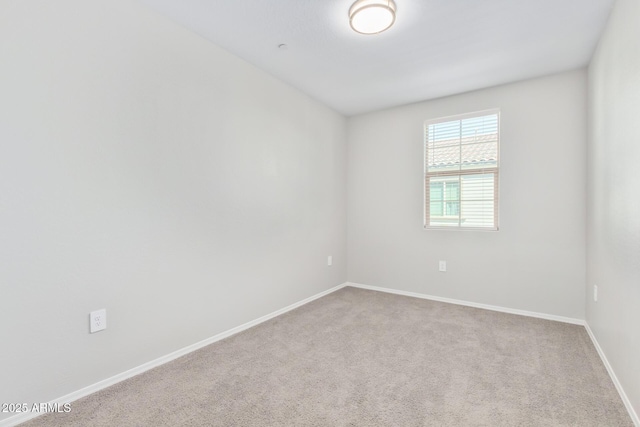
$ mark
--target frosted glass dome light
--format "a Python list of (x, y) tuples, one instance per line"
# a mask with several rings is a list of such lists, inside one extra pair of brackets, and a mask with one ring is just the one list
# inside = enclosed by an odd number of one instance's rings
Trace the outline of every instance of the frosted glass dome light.
[(392, 0), (358, 0), (349, 8), (350, 25), (354, 31), (363, 34), (378, 34), (388, 29), (394, 24), (396, 15), (396, 3)]

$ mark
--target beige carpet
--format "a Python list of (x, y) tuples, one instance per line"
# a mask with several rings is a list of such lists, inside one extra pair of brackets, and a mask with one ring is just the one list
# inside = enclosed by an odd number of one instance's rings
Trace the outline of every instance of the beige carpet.
[(73, 403), (69, 414), (48, 414), (27, 423), (23, 426), (467, 426), (633, 426), (631, 421), (584, 327), (351, 288), (346, 288), (272, 320)]

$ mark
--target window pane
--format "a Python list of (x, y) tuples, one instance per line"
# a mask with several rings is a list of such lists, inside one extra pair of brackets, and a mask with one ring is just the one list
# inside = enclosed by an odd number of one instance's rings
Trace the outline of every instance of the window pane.
[(461, 120), (461, 169), (472, 169), (496, 166), (498, 157), (498, 118), (497, 114), (483, 116), (466, 119)]
[(463, 227), (486, 228), (494, 228), (494, 202), (492, 201), (468, 201), (463, 206), (462, 225)]
[(498, 114), (489, 115), (428, 125), (426, 146), (427, 154), (427, 171), (432, 172), (493, 167), (497, 165), (498, 147)]
[(462, 175), (461, 208), (461, 225), (465, 227), (487, 227), (492, 228), (495, 226), (494, 221), (494, 209), (495, 175), (491, 173), (486, 174)]
[(460, 120), (453, 121), (434, 124), (427, 126), (427, 139), (426, 144), (427, 154), (427, 168), (429, 172), (448, 170), (459, 170), (460, 166)]
[(459, 190), (460, 184), (458, 178), (454, 181), (445, 181), (445, 215), (450, 216), (458, 216), (460, 203)]
[(469, 118), (461, 120), (460, 129), (461, 137), (464, 138), (474, 137), (484, 135), (498, 134), (498, 118), (497, 113), (484, 116)]
[(445, 181), (446, 190), (445, 195), (445, 199), (450, 201), (453, 200), (458, 200), (459, 196), (459, 184), (457, 176), (455, 181), (453, 181), (449, 180)]
[(477, 169), (497, 166), (497, 151), (498, 141), (496, 135), (489, 135), (462, 142), (461, 147), (461, 169)]
[(442, 122), (434, 124), (428, 125), (428, 131), (429, 135), (428, 142), (433, 143), (455, 139), (458, 139), (460, 136), (460, 120), (454, 120), (452, 121)]
[(444, 182), (430, 181), (430, 216), (443, 216), (443, 194)]
[(455, 145), (444, 145), (435, 147), (430, 149), (427, 155), (429, 160), (428, 167), (428, 172), (438, 172), (454, 170), (460, 170), (460, 144)]
[(450, 216), (458, 216), (459, 214), (459, 208), (460, 204), (459, 200), (454, 202), (446, 202), (446, 206), (445, 208), (446, 210), (445, 215)]

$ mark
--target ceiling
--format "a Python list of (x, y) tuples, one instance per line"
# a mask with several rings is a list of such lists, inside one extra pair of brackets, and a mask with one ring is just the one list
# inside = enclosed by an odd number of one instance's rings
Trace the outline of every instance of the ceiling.
[(377, 35), (361, 35), (351, 30), (348, 21), (348, 10), (354, 0), (139, 0), (151, 8), (347, 116), (579, 68), (588, 64), (607, 19), (614, 0), (397, 0), (397, 19), (392, 29)]

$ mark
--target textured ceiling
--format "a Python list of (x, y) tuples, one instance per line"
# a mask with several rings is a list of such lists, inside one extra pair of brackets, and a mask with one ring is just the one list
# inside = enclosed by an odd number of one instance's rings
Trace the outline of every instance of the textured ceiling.
[[(583, 67), (589, 62), (614, 0), (397, 0), (397, 23), (388, 31), (378, 35), (361, 35), (350, 30), (347, 12), (353, 0), (139, 0), (165, 16), (348, 116), (412, 102), (420, 101)], [(277, 48), (284, 43), (287, 49)]]

